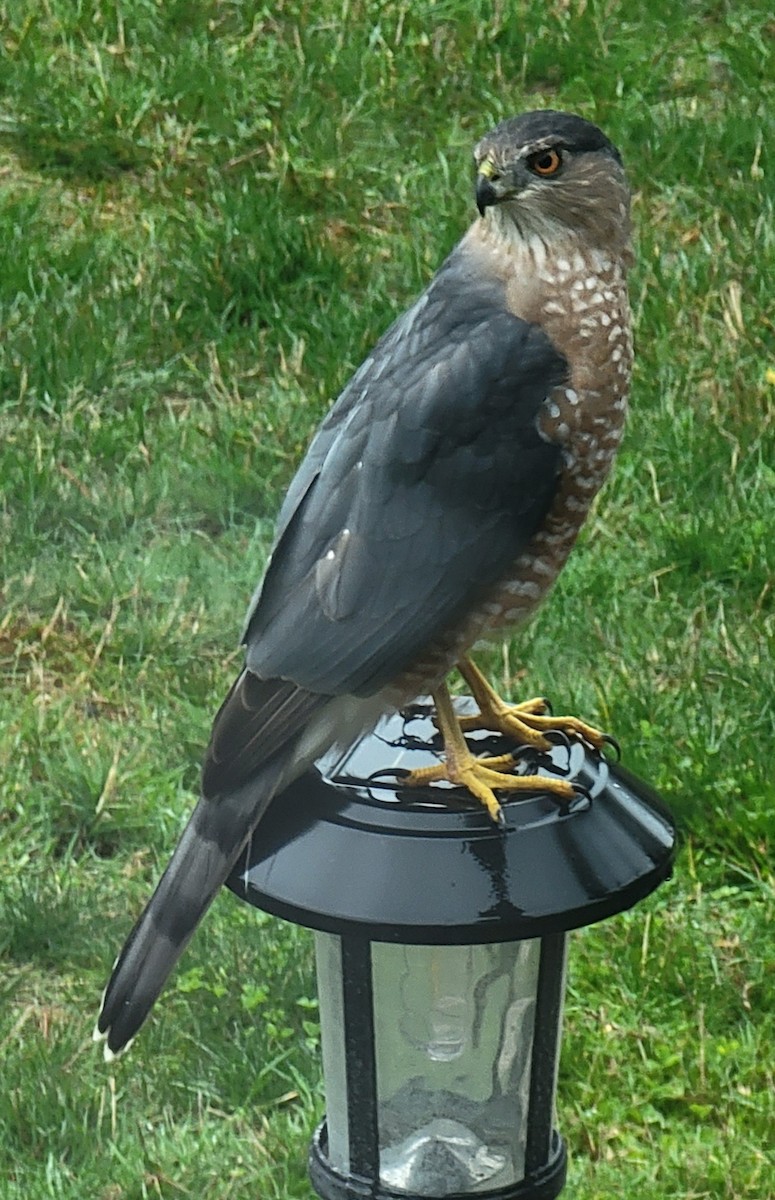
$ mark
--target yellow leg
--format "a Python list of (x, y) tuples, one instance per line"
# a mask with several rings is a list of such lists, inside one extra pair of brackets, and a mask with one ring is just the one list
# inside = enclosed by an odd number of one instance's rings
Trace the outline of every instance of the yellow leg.
[(473, 755), (466, 742), (446, 684), (442, 684), (433, 694), (439, 730), (444, 743), (445, 761), (437, 766), (413, 770), (401, 780), (402, 786), (418, 787), (442, 780), (465, 786), (471, 794), (485, 806), (492, 819), (499, 824), (503, 824), (502, 812), (494, 790), (550, 792), (566, 802), (578, 794), (573, 785), (562, 780), (541, 776), (518, 776), (505, 772), (515, 764), (512, 755), (477, 758)]
[(481, 711), (476, 717), (461, 718), (460, 725), (463, 730), (485, 729), (499, 732), (523, 745), (528, 745), (540, 750), (548, 750), (552, 743), (544, 734), (554, 731), (579, 739), (598, 750), (613, 742), (610, 737), (579, 719), (568, 716), (555, 717), (547, 714), (547, 702), (538, 697), (518, 704), (507, 704), (495, 691), (470, 658), (462, 658), (458, 664), (458, 669), (468, 685)]

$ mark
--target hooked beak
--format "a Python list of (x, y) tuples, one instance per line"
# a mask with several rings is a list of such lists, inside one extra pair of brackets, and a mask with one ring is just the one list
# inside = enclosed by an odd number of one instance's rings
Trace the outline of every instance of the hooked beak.
[(479, 174), (476, 181), (476, 203), (480, 216), (484, 216), (486, 208), (497, 203), (498, 197), (495, 189), (489, 179)]
[(500, 197), (492, 182), (500, 177), (493, 161), (489, 158), (485, 158), (479, 166), (476, 181), (476, 203), (480, 216), (484, 216), (486, 208), (497, 203)]

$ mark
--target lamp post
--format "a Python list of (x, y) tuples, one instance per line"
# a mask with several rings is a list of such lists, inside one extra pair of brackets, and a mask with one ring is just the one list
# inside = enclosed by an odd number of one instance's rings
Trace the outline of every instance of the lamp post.
[[(417, 704), (408, 715), (390, 717), (345, 756), (320, 764), (320, 771), (303, 778), (263, 819), (253, 858), (239, 865), (228, 885), (249, 904), (315, 929), (326, 1112), (310, 1150), (310, 1178), (322, 1200), (388, 1200), (425, 1197), (552, 1200), (565, 1181), (565, 1146), (553, 1122), (568, 931), (623, 911), (653, 890), (670, 872), (676, 832), (666, 809), (644, 782), (573, 743), (521, 758), (518, 770), (573, 779), (587, 792), (564, 808), (544, 793), (504, 801), (505, 828), (499, 830), (465, 792), (437, 785), (422, 792), (405, 790), (385, 773), (435, 762), (441, 748), (428, 705)], [(509, 748), (502, 738), (478, 734), (482, 751), (500, 753)]]

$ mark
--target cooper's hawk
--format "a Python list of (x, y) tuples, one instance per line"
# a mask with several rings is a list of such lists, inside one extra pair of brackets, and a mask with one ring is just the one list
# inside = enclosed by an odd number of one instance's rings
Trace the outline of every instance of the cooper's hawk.
[[(517, 778), (504, 762), (473, 760), (455, 720), (444, 678), (458, 664), (489, 723), (543, 747), (548, 726), (600, 745), (601, 736), (578, 721), (546, 717), (540, 701), (505, 707), (464, 655), (479, 637), (524, 620), (544, 597), (564, 563), (621, 439), (632, 362), (626, 273), (631, 261), (628, 187), (618, 151), (597, 127), (576, 115), (537, 110), (499, 124), (474, 148), (479, 215), (418, 300), (385, 334), (324, 419), (282, 505), (272, 556), (245, 625), (246, 663), (215, 719), (203, 769), (202, 794), (161, 881), (116, 962), (96, 1028), (109, 1056), (123, 1048), (139, 1028), (201, 917), (233, 867), (270, 801), (335, 743), (351, 743), (381, 716), (428, 690), (434, 695), (451, 778), (466, 785), (498, 816), (497, 790), (550, 787), (546, 779)], [(553, 790), (565, 796), (573, 786), (558, 779)]]

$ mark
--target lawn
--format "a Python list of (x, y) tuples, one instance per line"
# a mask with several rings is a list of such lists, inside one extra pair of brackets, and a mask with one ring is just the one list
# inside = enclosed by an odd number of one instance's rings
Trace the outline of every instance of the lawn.
[(769, 3), (657, 3), (320, 0), (259, 5), (231, 0), (0, 0), (0, 765), (0, 1073), (0, 1199), (310, 1200), (305, 1145), (323, 1109), (311, 936), (220, 897), (131, 1053), (108, 1068), (89, 1040), (102, 986), (125, 933), (152, 888), (196, 795), (199, 762), (212, 717), (241, 657), (235, 645), (244, 609), (263, 564), (281, 494), (316, 422), (383, 329), (420, 290), (472, 217), (470, 146), (496, 120), (529, 107), (567, 107), (597, 120), (621, 148), (634, 186), (638, 260), (632, 283), (638, 353), (630, 428), (613, 474), (548, 605), (489, 662), (509, 694), (550, 694), (557, 710), (579, 710), (617, 735), (626, 762), (664, 793), (682, 830), (675, 878), (635, 911), (574, 937), (558, 1117), (572, 1156), (567, 1194), (578, 1200), (772, 1200), (775, 1194), (773, 875), (775, 675), (775, 374), (773, 181), (775, 28)]

